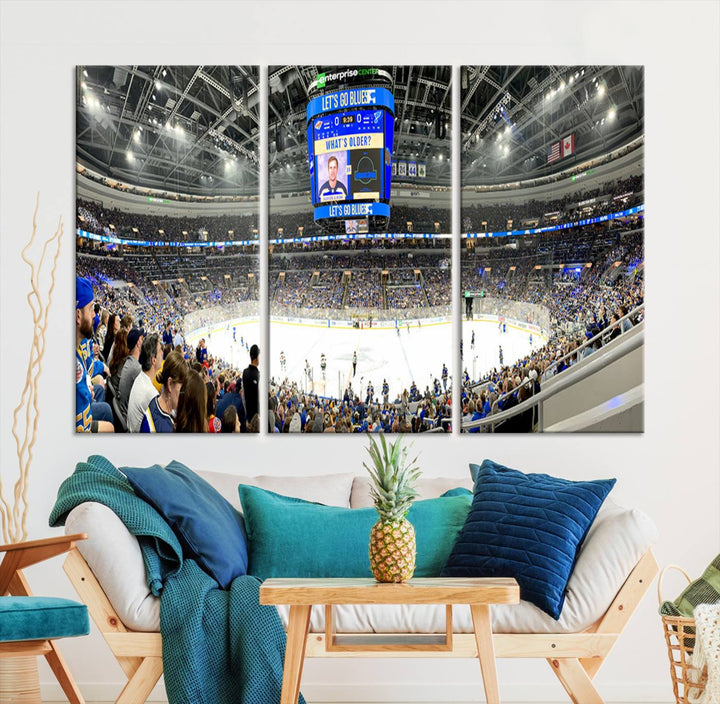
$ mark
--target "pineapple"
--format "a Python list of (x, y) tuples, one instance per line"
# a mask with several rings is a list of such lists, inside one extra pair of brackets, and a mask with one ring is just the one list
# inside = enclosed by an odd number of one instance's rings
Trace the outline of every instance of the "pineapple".
[(378, 582), (405, 582), (411, 578), (415, 569), (416, 549), (415, 531), (412, 525), (405, 517), (413, 501), (418, 495), (412, 484), (420, 477), (420, 471), (415, 463), (417, 458), (408, 463), (407, 448), (402, 447), (402, 435), (394, 442), (386, 443), (384, 435), (380, 433), (380, 445), (370, 436), (371, 445), (368, 449), (373, 466), (364, 465), (372, 478), (371, 494), (380, 517), (371, 530), (369, 556), (373, 574)]

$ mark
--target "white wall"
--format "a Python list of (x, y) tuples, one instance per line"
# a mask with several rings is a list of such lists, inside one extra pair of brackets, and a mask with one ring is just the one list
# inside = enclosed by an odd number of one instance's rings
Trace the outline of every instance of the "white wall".
[[(88, 63), (319, 63), (324, 62), (387, 63), (646, 64), (646, 112), (647, 275), (646, 434), (638, 436), (484, 437), (420, 437), (416, 443), (425, 472), (465, 475), (468, 461), (487, 457), (526, 470), (545, 471), (572, 478), (618, 477), (615, 500), (642, 508), (657, 522), (662, 536), (656, 551), (660, 563), (679, 562), (696, 575), (720, 549), (720, 501), (718, 345), (719, 296), (718, 289), (718, 3), (573, 3), (517, 4), (361, 2), (342, 7), (338, 2), (273, 3), (211, 2), (203, 3), (1, 3), (0, 273), (0, 472), (6, 485), (14, 475), (16, 456), (10, 430), (13, 409), (21, 394), (31, 325), (24, 297), (29, 279), (19, 255), (29, 233), (36, 190), (41, 191), (40, 233), (50, 233), (61, 214), (67, 227), (42, 376), (41, 417), (30, 486), (30, 536), (48, 535), (47, 518), (57, 487), (79, 460), (99, 451), (120, 465), (180, 459), (191, 466), (236, 473), (298, 473), (360, 470), (359, 454), (366, 441), (359, 437), (137, 438), (76, 437), (72, 432), (73, 379), (74, 65)], [(407, 695), (446, 701), (474, 698), (480, 690), (478, 666), (470, 661), (381, 664), (349, 661), (308, 663), (304, 680), (306, 692), (356, 700), (401, 701)], [(654, 597), (649, 595), (597, 680), (609, 701), (671, 701), (666, 658)], [(508, 700), (541, 701), (563, 696), (543, 663), (502, 662), (499, 675)], [(82, 685), (121, 681), (121, 673), (96, 635), (65, 644), (72, 668)], [(29, 573), (37, 593), (72, 594), (57, 561)], [(41, 680), (53, 681), (45, 668)]]

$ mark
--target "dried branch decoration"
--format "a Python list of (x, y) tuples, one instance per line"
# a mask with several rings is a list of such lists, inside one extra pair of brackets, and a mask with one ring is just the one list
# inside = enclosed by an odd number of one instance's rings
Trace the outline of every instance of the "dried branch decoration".
[[(0, 519), (4, 543), (19, 542), (27, 539), (27, 527), (29, 474), (33, 458), (33, 450), (37, 437), (39, 416), (38, 393), (43, 359), (46, 347), (46, 335), (49, 311), (51, 307), (56, 278), (56, 272), (63, 232), (63, 225), (61, 217), (55, 233), (44, 241), (39, 258), (31, 250), (35, 244), (37, 232), (37, 216), (39, 208), (39, 196), (38, 192), (30, 238), (21, 255), (23, 260), (30, 268), (30, 279), (31, 289), (27, 297), (28, 304), (32, 312), (33, 326), (33, 337), (29, 355), (26, 377), (20, 401), (13, 413), (12, 433), (16, 443), (19, 472), (18, 478), (14, 485), (12, 503), (5, 498), (2, 467), (0, 465)], [(46, 284), (49, 268), (49, 286)]]

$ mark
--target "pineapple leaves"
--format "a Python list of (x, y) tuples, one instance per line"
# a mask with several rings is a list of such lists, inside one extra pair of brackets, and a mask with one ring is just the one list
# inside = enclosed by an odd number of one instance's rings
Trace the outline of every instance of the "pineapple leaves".
[(403, 446), (403, 436), (399, 436), (394, 442), (389, 442), (385, 439), (384, 434), (380, 434), (379, 443), (370, 436), (370, 445), (367, 449), (373, 465), (362, 463), (372, 479), (371, 496), (382, 520), (400, 520), (406, 515), (412, 503), (419, 495), (413, 485), (422, 474), (417, 464), (418, 456), (408, 462), (408, 449)]

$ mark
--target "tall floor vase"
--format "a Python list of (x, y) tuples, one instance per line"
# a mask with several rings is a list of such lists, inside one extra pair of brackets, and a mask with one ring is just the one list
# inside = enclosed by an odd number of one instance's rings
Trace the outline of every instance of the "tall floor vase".
[(0, 657), (0, 704), (41, 704), (41, 700), (37, 661), (37, 656), (22, 656), (20, 657)]

